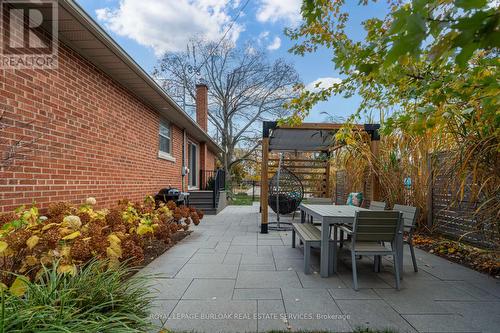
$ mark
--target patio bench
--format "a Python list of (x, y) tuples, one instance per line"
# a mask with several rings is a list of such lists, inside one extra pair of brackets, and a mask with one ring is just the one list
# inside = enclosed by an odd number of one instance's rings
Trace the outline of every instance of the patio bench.
[(321, 232), (319, 228), (310, 223), (292, 223), (292, 248), (296, 248), (296, 234), (303, 243), (304, 253), (304, 273), (309, 275), (310, 271), (310, 266), (311, 248), (314, 247), (320, 248), (321, 244)]

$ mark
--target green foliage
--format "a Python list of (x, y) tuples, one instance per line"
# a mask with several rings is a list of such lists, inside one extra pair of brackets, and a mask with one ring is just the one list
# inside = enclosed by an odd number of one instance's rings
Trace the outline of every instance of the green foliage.
[(348, 13), (342, 11), (345, 1), (305, 0), (302, 9), (304, 24), (296, 29), (287, 31), (288, 35), (298, 42), (291, 50), (300, 56), (324, 46), (332, 49), (334, 65), (346, 78), (340, 83), (314, 93), (306, 91), (298, 98), (292, 101), (288, 106), (295, 111), (295, 117), (289, 118), (293, 122), (304, 118), (315, 103), (328, 99), (333, 93), (348, 97), (356, 93), (364, 99), (358, 112), (374, 110), (397, 110), (388, 126), (389, 130), (403, 127), (410, 123), (418, 123), (411, 129), (420, 132), (440, 121), (447, 122), (450, 117), (460, 122), (473, 118), (476, 126), (483, 130), (484, 120), (488, 120), (491, 126), (500, 126), (500, 118), (496, 113), (498, 106), (498, 48), (500, 44), (500, 11), (484, 1), (460, 1), (416, 0), (403, 5), (396, 1), (392, 5), (392, 10), (384, 19), (372, 18), (363, 23), (367, 34), (364, 41), (359, 42), (349, 38), (345, 29), (348, 22)]
[[(232, 205), (244, 206), (247, 205), (252, 205), (252, 196), (247, 194), (248, 193), (239, 193), (231, 196), (229, 204)], [(254, 201), (258, 201), (260, 197), (256, 196)]]
[[(314, 105), (334, 95), (348, 97), (358, 94), (362, 100), (357, 112), (348, 119), (348, 124), (358, 122), (365, 113), (380, 112), (383, 135), (388, 136), (434, 139), (421, 154), (431, 153), (443, 148), (454, 152), (455, 156), (450, 157), (450, 170), (462, 183), (458, 196), (463, 196), (466, 178), (471, 176), (475, 181), (472, 200), (480, 199), (482, 203), (478, 213), (495, 216), (500, 208), (500, 170), (498, 166), (500, 147), (500, 82), (499, 78), (500, 12), (497, 3), (480, 0), (414, 0), (407, 2), (396, 0), (389, 2), (390, 13), (382, 19), (375, 17), (362, 22), (366, 33), (364, 40), (358, 41), (347, 34), (349, 15), (345, 10), (346, 0), (304, 0), (302, 8), (303, 24), (295, 29), (287, 29), (287, 35), (297, 43), (290, 51), (300, 55), (325, 47), (332, 50), (332, 62), (343, 78), (341, 82), (314, 92), (304, 90), (300, 97), (294, 99), (286, 106), (294, 111), (293, 116), (280, 121), (294, 124), (300, 122)], [(339, 132), (336, 138), (349, 146), (349, 124), (346, 129)], [(369, 0), (361, 0), (361, 4), (366, 5)]]
[(45, 268), (40, 280), (36, 283), (25, 280), (26, 287), (26, 293), (21, 297), (13, 295), (6, 291), (2, 292), (2, 307), (0, 315), (0, 332), (79, 332), (83, 331), (94, 332), (144, 332), (152, 328), (148, 318), (151, 298), (148, 293), (147, 277), (128, 277), (134, 272), (122, 264), (116, 269), (108, 270), (106, 262), (91, 261), (75, 276), (58, 273), (56, 264), (51, 268)]

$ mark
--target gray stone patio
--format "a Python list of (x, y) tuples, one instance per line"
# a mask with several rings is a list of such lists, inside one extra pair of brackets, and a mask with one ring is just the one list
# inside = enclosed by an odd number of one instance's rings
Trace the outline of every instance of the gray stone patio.
[(146, 267), (140, 272), (158, 274), (153, 289), (157, 299), (152, 314), (153, 321), (175, 331), (218, 332), (265, 332), (271, 330), (325, 330), (335, 332), (349, 332), (356, 328), (389, 329), (400, 332), (500, 332), (500, 284), (497, 280), (417, 249), (418, 273), (413, 272), (407, 249), (405, 247), (405, 270), (401, 291), (395, 290), (391, 262), (384, 259), (382, 273), (373, 273), (371, 258), (364, 258), (358, 266), (360, 291), (356, 292), (352, 289), (350, 262), (346, 257), (341, 259), (338, 274), (327, 279), (319, 277), (318, 254), (314, 256), (311, 276), (303, 273), (301, 249), (292, 249), (290, 232), (272, 232), (260, 235), (258, 206), (229, 206), (217, 216), (206, 216), (192, 234)]

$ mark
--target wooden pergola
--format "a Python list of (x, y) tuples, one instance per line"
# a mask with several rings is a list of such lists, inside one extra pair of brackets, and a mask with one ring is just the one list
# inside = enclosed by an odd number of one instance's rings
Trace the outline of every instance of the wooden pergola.
[[(294, 169), (294, 173), (301, 175), (313, 175), (320, 176), (319, 180), (322, 184), (319, 190), (305, 192), (321, 197), (325, 197), (331, 193), (330, 184), (330, 153), (343, 145), (335, 142), (335, 133), (345, 125), (332, 123), (303, 123), (296, 126), (280, 125), (276, 122), (266, 121), (263, 125), (262, 152), (261, 183), (261, 233), (268, 233), (268, 218), (269, 208), (268, 204), (269, 194), (269, 173), (276, 171), (278, 159), (269, 157), (274, 152), (296, 153), (311, 152), (320, 152), (328, 156), (326, 160), (315, 161), (311, 159), (289, 158), (288, 162), (293, 164), (288, 166)], [(378, 155), (378, 146), (380, 137), (378, 131), (380, 124), (366, 124), (362, 125), (354, 125), (353, 130), (366, 132), (369, 136), (371, 152), (376, 156)], [(380, 196), (380, 186), (377, 174), (373, 173), (370, 179), (371, 184), (369, 196), (369, 200), (378, 200)]]

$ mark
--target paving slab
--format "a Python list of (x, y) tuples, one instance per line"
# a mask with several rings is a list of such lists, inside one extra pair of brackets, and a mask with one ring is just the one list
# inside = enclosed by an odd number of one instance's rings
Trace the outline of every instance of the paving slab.
[(257, 238), (256, 234), (254, 234), (250, 236), (234, 236), (232, 239), (231, 245), (253, 245), (257, 246)]
[(481, 288), (485, 286), (479, 287), (469, 281), (445, 281), (445, 284), (451, 286), (451, 288), (457, 289), (465, 292), (469, 294), (473, 297), (478, 300), (485, 301), (495, 301), (500, 302), (500, 297), (496, 296), (492, 291), (493, 287), (488, 290)]
[(259, 239), (258, 241), (258, 245), (261, 246), (267, 245), (268, 246), (283, 246), (284, 244), (280, 237), (275, 239)]
[(338, 275), (334, 275), (327, 278), (322, 278), (317, 270), (310, 274), (306, 274), (301, 271), (297, 271), (297, 274), (302, 284), (303, 288), (319, 288), (323, 289), (334, 288), (347, 288), (346, 284), (340, 279)]
[(192, 282), (192, 279), (163, 278), (158, 278), (153, 280), (153, 284), (151, 290), (154, 297), (159, 300), (178, 300), (181, 298)]
[(238, 300), (236, 299), (243, 300), (282, 300), (281, 288), (250, 288), (244, 289), (240, 288), (238, 289), (234, 289), (233, 299)]
[(168, 258), (188, 258), (192, 256), (198, 249), (198, 247), (193, 247), (192, 245), (188, 244), (183, 244), (182, 242), (177, 244), (173, 247), (166, 251), (165, 254), (169, 253), (168, 254)]
[(241, 254), (226, 254), (223, 261), (224, 264), (230, 264), (239, 265), (241, 261)]
[(245, 254), (242, 255), (241, 263), (242, 265), (249, 264), (270, 264), (274, 265), (274, 259), (272, 255), (270, 257), (269, 255), (261, 256)]
[(341, 311), (326, 289), (282, 288), (284, 302), (289, 324), (292, 330), (326, 330), (334, 332), (350, 332), (352, 329), (348, 322), (347, 317), (343, 315)]
[(207, 264), (211, 263), (222, 264), (225, 258), (226, 254), (224, 253), (196, 253), (187, 261), (191, 264)]
[(155, 300), (152, 304), (149, 317), (151, 322), (159, 329), (152, 332), (157, 332), (164, 326), (168, 319), (171, 313), (179, 301), (175, 300)]
[(498, 279), (488, 276), (483, 276), (482, 278), (474, 280), (472, 280), (466, 281), (469, 283), (480, 289), (481, 289), (488, 293), (497, 297), (498, 298), (500, 298), (500, 279)]
[(428, 253), (425, 259), (425, 264), (418, 267), (429, 273), (442, 280), (458, 280), (473, 281), (478, 279), (482, 279), (485, 277), (484, 274), (474, 271), (466, 267), (457, 264), (440, 257), (436, 256), (431, 257)]
[(385, 302), (382, 300), (337, 300), (336, 302), (342, 311), (342, 313), (349, 316), (349, 322), (353, 328), (366, 328), (384, 330), (386, 329), (395, 331), (399, 333), (411, 333), (416, 332), (414, 328), (398, 313)]
[(275, 271), (276, 269), (274, 265), (275, 264), (241, 264), (239, 268), (240, 271)]
[(176, 278), (219, 278), (234, 279), (237, 275), (238, 265), (222, 264), (194, 264), (186, 263), (176, 276)]
[[(369, 288), (384, 288), (393, 289), (393, 287), (383, 280), (378, 277), (376, 273), (370, 272), (358, 272), (358, 286), (360, 289)], [(348, 288), (353, 288), (352, 272), (347, 273), (345, 272), (339, 272), (338, 274), (339, 278), (343, 281)]]
[[(166, 326), (177, 331), (216, 332), (250, 332), (274, 330), (290, 331), (303, 330), (307, 331), (322, 330), (335, 332), (350, 331), (356, 327), (389, 328), (399, 333), (419, 331), (444, 331), (497, 333), (500, 326), (500, 281), (420, 250), (416, 250), (419, 273), (413, 272), (409, 252), (405, 246), (404, 271), (401, 291), (396, 291), (391, 258), (385, 257), (382, 263), (383, 267), (380, 273), (373, 272), (373, 257), (363, 257), (357, 264), (361, 289), (357, 292), (352, 289), (351, 267), (349, 252), (341, 250), (337, 275), (324, 279), (314, 272), (319, 272), (319, 252), (313, 250), (310, 275), (303, 274), (303, 253), (301, 248), (290, 248), (291, 232), (272, 232), (260, 235), (258, 205), (245, 207), (230, 206), (217, 216), (206, 216), (200, 225), (193, 228), (194, 232), (141, 270), (138, 274), (158, 274), (151, 289), (156, 295), (151, 320), (156, 323), (169, 319)], [(279, 312), (288, 320), (274, 316)], [(206, 319), (209, 313), (213, 319)]]
[(486, 301), (482, 302), (456, 302), (444, 301), (439, 303), (453, 310), (457, 314), (461, 315), (470, 326), (475, 330), (479, 330), (485, 333), (498, 333), (500, 326), (500, 302), (490, 302)]
[[(303, 258), (278, 258), (276, 261), (276, 269), (279, 270), (294, 270), (298, 272), (300, 272), (304, 270), (304, 262)], [(311, 272), (319, 272), (319, 260), (311, 260), (310, 266), (311, 270)]]
[(257, 245), (230, 245), (228, 249), (228, 253), (241, 254), (247, 255), (245, 254), (257, 255), (257, 249), (258, 251)]
[(194, 279), (185, 292), (182, 297), (183, 300), (197, 300), (218, 300), (223, 299), (228, 300), (232, 298), (235, 283), (235, 279)]
[(236, 288), (300, 288), (301, 286), (299, 279), (295, 271), (242, 271), (240, 270), (237, 277), (236, 282)]
[(188, 331), (202, 332), (206, 333), (235, 332), (257, 332), (257, 319), (255, 314), (257, 313), (257, 301), (225, 300), (206, 301), (194, 300), (180, 300), (174, 309), (164, 327), (171, 330), (183, 332)]
[(427, 293), (419, 293), (412, 289), (403, 289), (399, 291), (391, 289), (375, 289), (376, 293), (392, 307), (398, 312), (402, 314), (427, 314), (431, 313), (438, 314), (448, 314), (453, 312), (434, 300), (432, 296)]
[(302, 249), (289, 247), (290, 246), (271, 246), (272, 250), (272, 253), (275, 259), (277, 260), (285, 258), (303, 258), (303, 253)]
[(284, 305), (282, 300), (257, 300), (257, 332), (268, 332), (272, 330), (279, 331), (286, 331), (288, 327)]
[(163, 255), (156, 259), (148, 265), (139, 271), (137, 274), (142, 276), (145, 275), (154, 275), (155, 277), (168, 278), (173, 278), (179, 272), (189, 259), (189, 257), (185, 257), (181, 258), (177, 257), (170, 257)]
[(467, 333), (476, 332), (481, 332), (467, 322), (462, 316), (454, 314), (434, 314), (418, 315), (402, 315), (406, 320), (420, 332), (431, 332), (435, 333), (442, 332), (469, 332)]
[(351, 288), (338, 288), (334, 289), (328, 289), (329, 293), (330, 293), (334, 300), (366, 300), (381, 299), (379, 295), (372, 289), (360, 289), (358, 292)]

